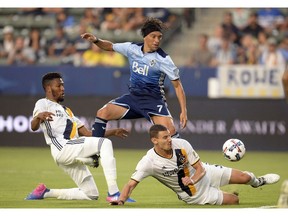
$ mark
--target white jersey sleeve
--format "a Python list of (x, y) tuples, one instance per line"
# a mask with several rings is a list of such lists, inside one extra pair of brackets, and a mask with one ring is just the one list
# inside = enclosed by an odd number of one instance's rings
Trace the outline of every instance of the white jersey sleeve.
[(37, 116), (38, 114), (42, 112), (47, 111), (47, 104), (45, 99), (40, 99), (36, 102), (33, 112), (33, 118)]
[(138, 182), (142, 181), (145, 178), (153, 175), (153, 168), (152, 164), (153, 164), (146, 154), (138, 163), (136, 167), (136, 169), (134, 173), (132, 174), (131, 179), (133, 179), (137, 181)]

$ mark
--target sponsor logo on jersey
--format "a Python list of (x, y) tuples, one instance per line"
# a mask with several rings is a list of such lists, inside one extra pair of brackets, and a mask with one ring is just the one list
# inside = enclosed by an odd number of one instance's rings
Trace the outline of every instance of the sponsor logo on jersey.
[[(170, 176), (171, 176), (178, 173), (180, 171), (184, 169), (184, 165), (186, 164), (182, 164), (180, 165), (176, 168), (175, 168), (172, 170), (170, 170), (163, 172), (163, 176), (167, 176), (165, 177)], [(163, 167), (162, 168), (163, 170)]]
[(139, 74), (146, 76), (148, 76), (149, 66), (145, 65), (144, 66), (144, 67), (139, 66), (138, 62), (134, 61), (133, 62), (132, 67), (132, 71)]
[(156, 64), (156, 60), (154, 59), (150, 61), (149, 65), (152, 67)]

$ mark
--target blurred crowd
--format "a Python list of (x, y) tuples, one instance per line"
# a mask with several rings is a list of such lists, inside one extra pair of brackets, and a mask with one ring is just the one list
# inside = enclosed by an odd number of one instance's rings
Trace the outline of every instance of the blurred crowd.
[[(183, 9), (181, 14), (175, 14), (170, 8), (92, 8), (74, 9), (73, 14), (71, 9), (55, 8), (17, 8), (13, 14), (3, 15), (3, 20), (11, 19), (11, 23), (1, 26), (0, 36), (0, 65), (46, 65), (69, 64), (76, 66), (85, 66), (90, 67), (99, 65), (103, 66), (122, 67), (127, 65), (126, 58), (117, 53), (103, 51), (80, 37), (82, 33), (89, 32), (99, 35), (109, 32), (105, 36), (113, 35), (113, 42), (118, 42), (136, 40), (141, 42), (140, 28), (145, 18), (151, 16), (161, 19), (169, 28), (173, 28), (176, 21), (181, 19), (181, 23), (186, 24), (186, 28), (192, 28), (194, 20), (194, 10), (190, 8)], [(257, 9), (239, 8), (231, 8), (225, 12), (221, 23), (216, 26), (212, 35), (204, 33), (199, 35), (198, 47), (191, 51), (191, 57), (187, 58), (187, 66), (200, 67), (213, 67), (228, 64), (246, 64), (253, 65), (260, 64), (270, 66), (281, 66), (287, 64), (288, 60), (288, 17), (287, 11), (276, 8), (261, 8)], [(44, 18), (54, 22), (52, 26), (33, 25), (32, 23)], [(32, 17), (32, 22), (29, 26), (25, 25), (26, 17)], [(0, 16), (1, 20), (1, 11), (5, 13), (5, 9), (0, 9)], [(133, 38), (127, 38), (132, 32)], [(23, 26), (19, 25), (22, 19)]]
[(80, 38), (80, 35), (85, 32), (90, 32), (96, 34), (108, 32), (109, 34), (115, 36), (113, 42), (121, 42), (116, 40), (120, 34), (124, 35), (130, 32), (141, 39), (139, 30), (145, 18), (151, 16), (161, 19), (169, 27), (173, 26), (176, 16), (170, 10), (163, 8), (152, 9), (148, 8), (85, 8), (79, 16), (75, 15), (76, 8), (72, 14), (71, 9), (55, 8), (19, 8), (15, 13), (10, 15), (12, 20), (17, 16), (18, 23), (24, 18), (31, 17), (36, 21), (45, 18), (55, 21), (55, 25), (43, 29), (41, 26), (37, 28), (32, 23), (28, 29), (24, 21), (22, 28), (19, 24), (15, 28), (14, 24), (3, 26), (2, 31), (2, 38), (0, 44), (0, 56), (1, 64), (16, 65), (45, 65), (70, 64), (76, 66), (85, 66), (89, 67), (99, 65), (104, 66), (121, 67), (127, 64), (125, 57), (115, 52), (106, 52), (91, 44), (87, 41)]
[(257, 9), (239, 8), (233, 8), (226, 11), (221, 22), (215, 27), (213, 36), (204, 33), (199, 35), (198, 47), (192, 51), (192, 55), (187, 64), (188, 66), (199, 67), (213, 67), (223, 65), (239, 64), (254, 65), (263, 65), (271, 67), (277, 66), (284, 67), (288, 62), (288, 18), (287, 10), (283, 10), (276, 8), (261, 8)]

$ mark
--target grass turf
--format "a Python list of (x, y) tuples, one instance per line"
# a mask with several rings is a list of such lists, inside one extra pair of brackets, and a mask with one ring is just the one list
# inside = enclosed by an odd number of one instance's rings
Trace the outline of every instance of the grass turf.
[[(202, 161), (219, 164), (243, 170), (248, 170), (253, 172), (257, 175), (262, 175), (268, 173), (278, 173), (281, 177), (280, 181), (276, 184), (255, 188), (245, 185), (231, 185), (221, 188), (228, 192), (239, 192), (240, 205), (224, 206), (208, 206), (188, 205), (178, 199), (176, 195), (169, 189), (165, 187), (153, 178), (147, 178), (136, 187), (131, 197), (136, 199), (137, 203), (126, 203), (125, 206), (110, 206), (105, 200), (107, 193), (107, 188), (103, 173), (101, 166), (96, 169), (90, 168), (100, 193), (100, 198), (96, 201), (83, 201), (50, 199), (30, 201), (23, 200), (27, 194), (31, 192), (38, 184), (42, 182), (46, 184), (48, 188), (68, 188), (75, 187), (74, 183), (61, 169), (57, 167), (52, 158), (48, 147), (44, 148), (24, 148), (0, 147), (0, 208), (6, 209), (15, 208), (25, 209), (30, 208), (36, 209), (41, 208), (55, 209), (56, 208), (108, 208), (112, 209), (129, 208), (197, 208), (255, 208), (275, 206), (279, 197), (281, 184), (288, 176), (287, 168), (288, 164), (287, 152), (247, 152), (244, 158), (238, 162), (231, 162), (224, 159), (221, 152), (211, 151), (198, 151)], [(134, 170), (137, 163), (147, 150), (136, 150), (114, 149), (117, 164), (118, 184), (120, 190), (130, 177)]]

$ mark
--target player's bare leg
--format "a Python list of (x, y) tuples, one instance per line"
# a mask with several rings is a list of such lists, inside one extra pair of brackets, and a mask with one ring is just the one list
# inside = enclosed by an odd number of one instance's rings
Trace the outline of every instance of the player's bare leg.
[(278, 174), (269, 173), (262, 176), (256, 177), (254, 174), (254, 173), (246, 171), (243, 172), (239, 170), (233, 169), (231, 175), (230, 179), (229, 184), (245, 184), (250, 185), (255, 188), (259, 187), (264, 185), (277, 183), (279, 181), (280, 177)]
[(230, 179), (229, 184), (245, 184), (249, 182), (250, 181), (252, 177), (247, 172), (243, 172), (239, 170), (233, 169), (231, 175)]
[(175, 136), (176, 134), (179, 138), (179, 135), (176, 130), (174, 124), (173, 119), (171, 117), (159, 116), (153, 115), (155, 116), (151, 116), (151, 118), (154, 124), (159, 124), (163, 125), (169, 130), (172, 137), (177, 137)]

